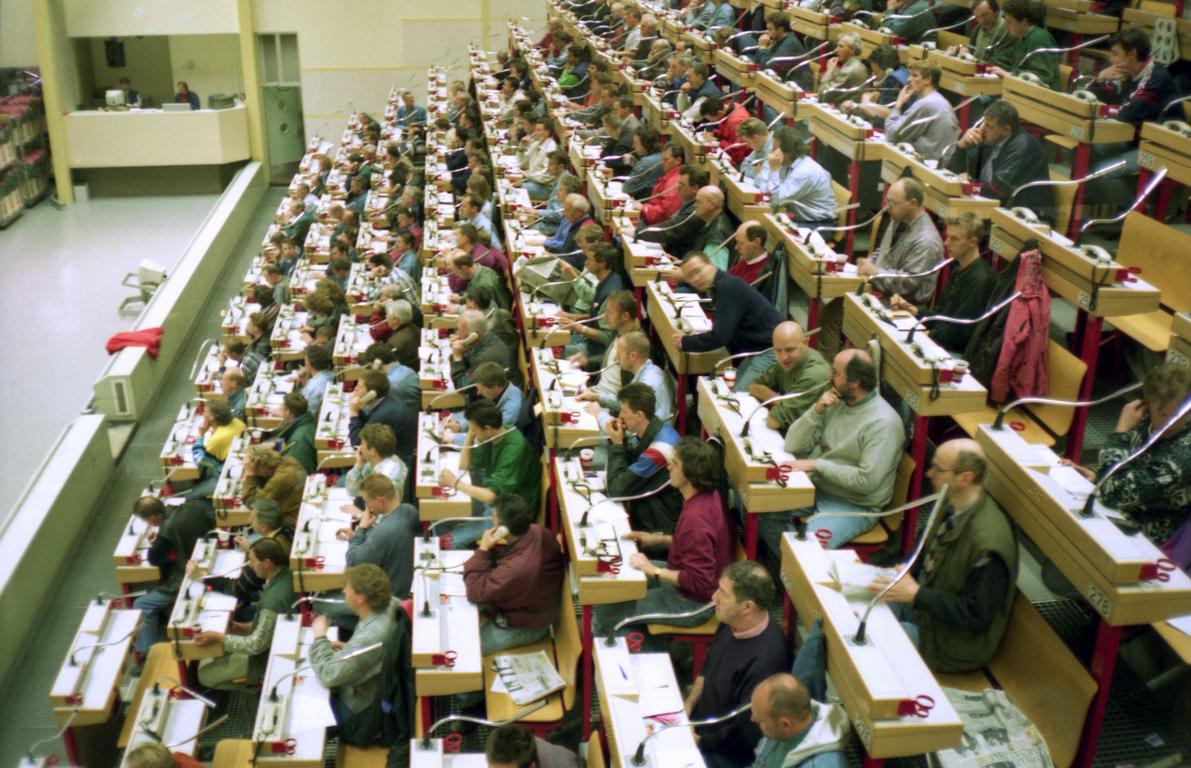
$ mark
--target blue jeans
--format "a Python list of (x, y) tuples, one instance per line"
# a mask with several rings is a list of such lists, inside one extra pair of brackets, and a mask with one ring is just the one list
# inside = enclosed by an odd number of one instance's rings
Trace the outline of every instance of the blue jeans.
[(827, 548), (834, 549), (839, 548), (857, 536), (871, 529), (877, 518), (832, 516), (832, 513), (849, 512), (873, 512), (872, 508), (858, 506), (832, 495), (816, 490), (815, 506), (783, 513), (759, 514), (758, 530), (760, 539), (766, 544), (772, 556), (780, 558), (780, 542), (783, 533), (795, 530), (790, 517), (809, 517), (807, 522), (808, 538), (814, 536), (816, 531), (825, 529), (831, 533)]
[(746, 392), (753, 381), (765, 370), (776, 362), (775, 353), (772, 349), (764, 353), (743, 359), (737, 369), (737, 375), (733, 390), (737, 392)]
[(507, 627), (501, 627), (488, 620), (480, 626), (481, 650), (483, 656), (500, 653), (507, 650), (536, 643), (548, 637), (550, 633), (550, 627), (545, 627), (534, 629)]
[(474, 522), (462, 522), (449, 530), (452, 537), (451, 549), (464, 549), (469, 547), (481, 538), (483, 531), (492, 526), (492, 512), (489, 506), (473, 500), (472, 505), (472, 517), (483, 518)]
[(526, 190), (532, 201), (539, 201), (549, 198), (552, 191), (553, 185), (547, 185), (532, 181), (527, 180), (522, 183), (522, 188)]
[(137, 651), (143, 655), (147, 654), (152, 645), (165, 640), (165, 625), (178, 593), (155, 589), (135, 599), (132, 608), (143, 611), (144, 617), (143, 625), (137, 635), (135, 645)]
[[(594, 606), (592, 615), (593, 635), (600, 637), (606, 637), (613, 633), (615, 625), (623, 619), (634, 616), (657, 613), (670, 614), (683, 613), (698, 608), (705, 604), (682, 595), (675, 586), (662, 582), (654, 582), (648, 587), (646, 596), (638, 600)], [(674, 626), (691, 627), (703, 623), (711, 614), (710, 609), (700, 614), (684, 619), (666, 619), (654, 623), (663, 623)], [(642, 625), (629, 625), (616, 632), (619, 637), (632, 631), (644, 629)], [(655, 561), (659, 567), (664, 567), (666, 563)]]

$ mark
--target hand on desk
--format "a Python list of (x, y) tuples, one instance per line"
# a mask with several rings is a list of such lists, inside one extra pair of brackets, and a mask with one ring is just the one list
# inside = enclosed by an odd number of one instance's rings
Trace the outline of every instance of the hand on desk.
[(648, 576), (652, 575), (652, 571), (658, 570), (644, 553), (640, 552), (632, 553), (628, 564), (635, 569), (644, 573)]
[(878, 273), (878, 266), (870, 259), (866, 257), (857, 260), (857, 272), (861, 277), (870, 278)]
[(910, 303), (897, 293), (890, 298), (890, 309), (897, 311), (905, 311), (917, 317), (918, 309), (916, 305)]
[(665, 546), (666, 542), (666, 537), (660, 534), (649, 533), (638, 531), (629, 531), (621, 539), (633, 541), (641, 548), (656, 548)]
[[(588, 359), (587, 355), (581, 352), (576, 352), (568, 358), (568, 361), (580, 367), (584, 367), (588, 364)], [(579, 397), (583, 397), (581, 396), (586, 393), (580, 393)]]
[(585, 390), (578, 393), (575, 397), (577, 401), (584, 402), (598, 402), (598, 394), (591, 390)]
[(214, 644), (223, 642), (224, 636), (222, 633), (211, 631), (204, 631), (194, 635), (194, 643), (198, 646), (214, 645)]
[(324, 615), (317, 615), (312, 622), (312, 630), (315, 638), (325, 638), (330, 626), (330, 619)]
[[(885, 601), (912, 604), (921, 585), (906, 572), (890, 589), (883, 597)], [(891, 582), (886, 578), (876, 578), (869, 586), (869, 590), (874, 593), (880, 592)]]
[(684, 338), (687, 334), (680, 331), (675, 331), (671, 336), (672, 343), (677, 350), (682, 350), (682, 343)]
[(602, 406), (597, 402), (588, 402), (584, 409), (586, 412), (594, 416), (598, 417), (603, 410)]
[(1075, 463), (1067, 458), (1060, 458), (1059, 465), (1069, 467), (1075, 470), (1086, 479), (1092, 483), (1096, 482), (1096, 472), (1086, 467)]
[(354, 533), (353, 529), (349, 528), (341, 528), (336, 531), (336, 539), (343, 541), (348, 541), (353, 537)]
[(802, 472), (809, 473), (815, 471), (816, 459), (802, 459), (800, 460), (796, 460), (790, 463), (790, 468), (792, 472)]

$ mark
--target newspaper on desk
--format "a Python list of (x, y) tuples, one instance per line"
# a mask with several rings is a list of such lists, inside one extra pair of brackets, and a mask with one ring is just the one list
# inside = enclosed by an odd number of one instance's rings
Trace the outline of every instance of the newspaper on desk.
[(521, 707), (541, 699), (565, 688), (565, 682), (544, 650), (530, 653), (496, 656), (493, 661), (497, 673), (494, 678), (491, 690), (495, 692), (506, 692), (517, 706)]
[(944, 692), (964, 723), (963, 739), (960, 746), (934, 753), (935, 761), (942, 768), (1053, 768), (1054, 764), (1041, 734), (1019, 709), (1011, 703), (1003, 691), (991, 688), (978, 693), (943, 686)]

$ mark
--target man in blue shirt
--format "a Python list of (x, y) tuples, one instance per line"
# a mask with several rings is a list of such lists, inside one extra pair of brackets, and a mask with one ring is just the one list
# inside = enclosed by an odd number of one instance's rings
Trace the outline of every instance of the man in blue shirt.
[(590, 222), (590, 202), (580, 194), (570, 194), (564, 202), (563, 218), (556, 233), (542, 245), (549, 252), (563, 257), (577, 269), (581, 268), (585, 260), (577, 247), (575, 236), (584, 225)]
[(397, 125), (404, 127), (417, 123), (424, 123), (428, 120), (425, 108), (415, 104), (414, 96), (411, 91), (404, 91), (402, 94), (402, 100), (403, 104), (398, 108), (397, 117)]
[[(674, 396), (670, 380), (666, 372), (650, 359), (651, 344), (647, 335), (641, 331), (633, 331), (617, 338), (617, 359), (621, 370), (631, 374), (631, 383), (640, 383), (649, 386), (655, 395), (655, 415), (660, 421), (668, 422), (674, 417)], [(589, 402), (585, 409), (596, 416), (600, 427), (606, 431), (609, 423), (613, 418), (613, 414), (607, 411), (597, 402)]]
[(187, 83), (181, 80), (177, 84), (177, 91), (174, 96), (173, 103), (189, 103), (191, 110), (199, 110), (201, 105), (198, 94), (190, 90)]
[(332, 361), (330, 352), (323, 345), (309, 345), (306, 349), (304, 355), (304, 364), (298, 371), (296, 375), (296, 384), (301, 386), (301, 393), (306, 399), (311, 413), (318, 415), (327, 385), (333, 383), (334, 375), (331, 369)]
[[(502, 428), (518, 426), (522, 420), (524, 399), (522, 391), (510, 382), (504, 369), (497, 363), (489, 361), (477, 366), (473, 374), (473, 382), (478, 396), (495, 404), (502, 416)], [(469, 423), (462, 409), (452, 414), (444, 424), (444, 439), (451, 439), (457, 445), (463, 445), (469, 427)]]

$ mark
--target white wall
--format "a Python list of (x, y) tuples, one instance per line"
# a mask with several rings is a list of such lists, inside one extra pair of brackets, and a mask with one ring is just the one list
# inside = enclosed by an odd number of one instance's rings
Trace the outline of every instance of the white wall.
[[(119, 38), (124, 44), (125, 66), (120, 68), (109, 67), (106, 60), (105, 39), (91, 38), (86, 40), (89, 54), (91, 87), (96, 89), (117, 88), (120, 77), (128, 77), (132, 88), (139, 92), (146, 105), (158, 106), (164, 101), (172, 98), (174, 91), (174, 81), (171, 76), (169, 40), (163, 36), (132, 36)], [(83, 96), (94, 96), (90, 92)]]
[(237, 33), (239, 28), (235, 0), (64, 0), (66, 12), (68, 34), (73, 37), (92, 37), (148, 35)]
[(199, 94), (204, 108), (208, 105), (207, 97), (214, 94), (232, 95), (243, 92), (241, 58), (238, 34), (217, 34), (213, 35), (171, 35), (168, 41), (170, 70), (172, 74), (172, 82), (185, 81), (192, 90)]
[(32, 67), (37, 64), (36, 40), (34, 30), (33, 0), (1, 0), (0, 5), (0, 68)]
[(328, 13), (326, 4), (315, 0), (253, 0), (257, 33), (297, 33), (301, 70), (302, 97), (306, 135), (338, 136), (352, 110), (380, 111), (391, 86), (413, 86), (419, 94), (425, 94), (426, 70), (433, 65), (450, 67), (453, 78), (465, 76), (468, 43), (486, 44), (489, 49), (505, 46), (507, 20), (528, 16), (534, 29), (544, 26), (545, 0), (354, 0), (347, 14)]

